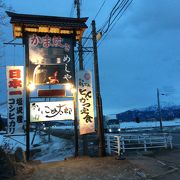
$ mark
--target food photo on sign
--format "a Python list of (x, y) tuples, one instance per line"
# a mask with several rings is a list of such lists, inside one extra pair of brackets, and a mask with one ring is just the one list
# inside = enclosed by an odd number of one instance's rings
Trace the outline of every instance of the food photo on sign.
[(42, 84), (55, 84), (72, 83), (74, 80), (74, 63), (73, 54), (74, 52), (73, 39), (69, 38), (61, 38), (61, 36), (51, 36), (47, 34), (45, 35), (33, 34), (28, 36), (29, 44), (29, 73), (30, 81), (31, 81), (35, 84), (41, 85)]

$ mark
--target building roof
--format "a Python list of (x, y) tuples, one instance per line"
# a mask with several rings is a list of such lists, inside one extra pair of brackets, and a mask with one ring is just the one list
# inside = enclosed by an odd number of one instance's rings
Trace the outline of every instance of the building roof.
[[(78, 41), (81, 37), (84, 31), (87, 27), (87, 25), (85, 24), (88, 18), (87, 17), (83, 18), (75, 18), (65, 17), (49, 16), (39, 15), (23, 14), (19, 14), (12, 12), (7, 11), (8, 16), (11, 17), (10, 23), (14, 24), (13, 25), (13, 29), (15, 38), (19, 38), (23, 37), (23, 33), (22, 29), (24, 28), (29, 29), (27, 28), (31, 28), (31, 31), (29, 32), (32, 32), (32, 28), (41, 28), (39, 27), (54, 28), (59, 29), (59, 33), (60, 35), (62, 31), (61, 30), (69, 32), (75, 31), (76, 33), (76, 38)], [(47, 33), (55, 33), (55, 31), (53, 32), (51, 31)], [(41, 32), (38, 30), (36, 29), (36, 32)], [(16, 33), (18, 28), (19, 28), (18, 33)], [(69, 34), (71, 33), (66, 33)], [(21, 32), (20, 30), (21, 28)]]

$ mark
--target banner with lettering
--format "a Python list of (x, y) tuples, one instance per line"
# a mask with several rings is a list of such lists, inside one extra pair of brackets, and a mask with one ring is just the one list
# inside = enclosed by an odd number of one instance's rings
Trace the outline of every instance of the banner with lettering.
[(23, 66), (8, 66), (6, 67), (7, 85), (7, 103), (8, 107), (7, 110), (8, 128), (8, 133), (11, 134), (21, 133), (24, 132), (23, 129), (23, 117), (24, 113), (23, 106), (23, 101), (24, 77), (24, 71)]
[(73, 83), (74, 81), (74, 71), (75, 73), (74, 66), (74, 60), (73, 56), (74, 52), (74, 42), (73, 38), (69, 37), (61, 37), (60, 35), (40, 34), (36, 33), (38, 34), (33, 33), (35, 34), (31, 34), (28, 36), (29, 52), (29, 81), (33, 82), (35, 84), (56, 84)]
[(92, 78), (92, 73), (89, 71), (79, 71), (78, 76), (78, 106), (79, 124), (80, 134), (86, 134), (91, 133), (95, 131), (94, 122), (94, 110), (93, 97)]
[(54, 120), (58, 121), (59, 120), (74, 120), (74, 104), (73, 100), (66, 100), (68, 101), (63, 101), (45, 102), (34, 102), (30, 103), (30, 122), (51, 121), (55, 121)]

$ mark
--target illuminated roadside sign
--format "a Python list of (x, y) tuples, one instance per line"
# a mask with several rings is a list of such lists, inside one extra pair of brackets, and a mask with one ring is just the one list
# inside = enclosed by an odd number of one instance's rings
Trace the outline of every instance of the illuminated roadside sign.
[(79, 114), (78, 112), (79, 118), (80, 134), (86, 134), (91, 133), (95, 131), (94, 124), (94, 111), (93, 96), (92, 79), (92, 75), (90, 71), (80, 71), (78, 74), (78, 108)]
[(6, 70), (7, 82), (7, 98), (8, 106), (7, 110), (8, 118), (8, 132), (9, 134), (13, 134), (23, 132), (23, 113), (24, 115), (23, 108), (23, 97), (24, 79), (24, 71), (23, 66), (7, 66)]
[(59, 120), (74, 120), (74, 104), (72, 100), (66, 100), (68, 101), (64, 101), (46, 102), (31, 102), (30, 105), (30, 122), (50, 121)]
[(45, 34), (41, 35), (37, 34), (29, 34), (28, 38), (29, 48), (29, 81), (31, 81), (35, 84), (56, 84), (73, 83), (74, 81), (74, 61), (73, 57), (74, 49), (74, 40), (70, 37), (63, 38), (59, 35), (55, 36), (56, 35)]

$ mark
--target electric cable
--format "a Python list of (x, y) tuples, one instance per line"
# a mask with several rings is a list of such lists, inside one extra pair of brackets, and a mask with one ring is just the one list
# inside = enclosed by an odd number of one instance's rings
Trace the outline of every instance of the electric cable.
[(122, 13), (116, 21), (115, 23), (114, 21), (114, 24), (112, 26), (103, 38), (100, 42), (99, 41), (98, 48), (100, 46), (107, 36), (112, 30), (116, 24), (125, 12), (132, 2), (133, 0), (130, 1), (130, 2), (125, 8)]
[[(115, 13), (117, 10), (117, 5), (119, 8), (118, 3), (122, 3), (124, 0), (121, 2), (120, 1), (120, 0), (117, 1), (117, 2), (111, 11), (108, 19), (100, 29), (100, 30), (96, 32), (103, 31), (103, 28), (104, 30), (107, 25), (110, 26), (108, 24), (110, 21), (112, 17)], [(116, 9), (115, 10), (115, 8), (116, 8)], [(114, 11), (115, 11), (115, 12), (114, 13)], [(108, 27), (107, 28), (108, 30)]]
[[(121, 5), (122, 6), (121, 9), (120, 10), (116, 16), (110, 24), (109, 28), (110, 28), (106, 33), (104, 34), (106, 34), (100, 42), (99, 41), (98, 48), (100, 46), (109, 33), (114, 27), (117, 22), (118, 20), (119, 22), (119, 20), (130, 5), (131, 4), (133, 0), (129, 1), (130, 0), (126, 1), (127, 2), (123, 1), (125, 0), (121, 1), (120, 5)], [(115, 6), (114, 5), (112, 12), (111, 10), (112, 13), (110, 14), (115, 14), (113, 11), (116, 7), (120, 1), (118, 1)], [(116, 18), (118, 17), (120, 13), (122, 13), (118, 19)], [(126, 2), (123, 5), (123, 7), (122, 4), (122, 2)], [(100, 32), (100, 30), (104, 30), (102, 28), (97, 32)], [(87, 57), (90, 53), (89, 53), (85, 56)], [(87, 65), (88, 61), (87, 63), (87, 59), (85, 65)], [(117, 19), (117, 20), (115, 23), (114, 21)], [(111, 29), (110, 27), (112, 25)], [(130, 2), (129, 4), (127, 3)], [(120, 6), (118, 6), (119, 7), (120, 9)], [(90, 59), (89, 57), (88, 60)]]
[(71, 7), (70, 16), (71, 17), (73, 17), (75, 8), (74, 2), (73, 2)]

